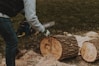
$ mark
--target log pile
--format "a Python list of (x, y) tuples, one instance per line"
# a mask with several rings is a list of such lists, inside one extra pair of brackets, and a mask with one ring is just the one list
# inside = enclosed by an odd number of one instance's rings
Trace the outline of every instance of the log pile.
[(69, 33), (65, 32), (63, 33), (66, 35), (58, 35), (45, 38), (41, 41), (40, 48), (42, 55), (45, 56), (51, 54), (55, 57), (55, 58), (61, 60), (59, 59), (70, 58), (77, 56), (77, 52), (79, 56), (80, 54), (84, 60), (88, 62), (94, 62), (94, 61), (99, 59), (98, 57), (99, 55), (99, 51), (98, 46), (99, 48), (98, 44), (99, 46), (98, 42), (99, 44), (99, 34), (95, 32), (91, 31), (86, 33), (82, 36), (78, 35), (67, 34)]

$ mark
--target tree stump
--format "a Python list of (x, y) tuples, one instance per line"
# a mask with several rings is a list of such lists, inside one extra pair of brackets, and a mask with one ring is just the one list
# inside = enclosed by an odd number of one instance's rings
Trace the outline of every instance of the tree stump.
[(40, 47), (41, 53), (43, 56), (52, 55), (58, 60), (62, 60), (62, 59), (74, 57), (78, 55), (79, 49), (76, 38), (73, 36), (69, 36), (59, 35), (55, 35), (57, 36), (53, 36), (44, 38), (43, 39), (40, 44)]
[(93, 40), (85, 41), (83, 44), (83, 45), (81, 49), (81, 55), (84, 60), (88, 62), (94, 62), (94, 61), (99, 59), (99, 39), (91, 39)]

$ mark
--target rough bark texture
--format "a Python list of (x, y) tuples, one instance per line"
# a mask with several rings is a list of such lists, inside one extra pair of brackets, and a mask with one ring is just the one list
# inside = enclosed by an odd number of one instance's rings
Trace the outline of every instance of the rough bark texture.
[[(74, 57), (78, 55), (78, 52), (79, 52), (79, 47), (78, 47), (78, 44), (76, 38), (74, 36), (55, 35), (56, 36), (48, 37), (43, 39), (44, 39), (41, 41), (41, 45), (42, 45), (42, 43), (44, 43), (45, 42), (46, 43), (46, 40), (48, 40), (52, 38), (53, 40), (47, 43), (52, 44), (51, 48), (52, 47), (52, 49), (51, 52), (47, 52), (53, 54), (54, 50), (53, 50), (53, 47), (54, 45), (59, 45), (57, 43), (55, 44), (55, 42), (54, 42), (55, 40), (54, 39), (55, 39), (61, 43), (59, 43), (62, 46), (58, 48), (58, 50), (60, 49), (60, 52), (62, 47), (62, 51), (61, 54), (59, 54), (60, 56), (58, 57), (59, 60), (61, 60), (66, 58), (71, 58)], [(41, 52), (42, 54), (45, 55), (45, 54), (43, 54), (44, 52), (42, 51), (42, 48), (41, 48)], [(58, 51), (57, 52), (56, 54), (58, 54)], [(46, 45), (46, 44), (45, 45)], [(45, 49), (46, 50), (46, 49)], [(57, 58), (56, 59), (57, 59)]]
[(78, 44), (76, 38), (73, 36), (61, 36), (63, 37), (59, 36), (55, 36), (56, 39), (59, 40), (62, 46), (62, 55), (60, 59), (69, 58), (74, 57), (78, 55), (79, 47), (78, 49)]

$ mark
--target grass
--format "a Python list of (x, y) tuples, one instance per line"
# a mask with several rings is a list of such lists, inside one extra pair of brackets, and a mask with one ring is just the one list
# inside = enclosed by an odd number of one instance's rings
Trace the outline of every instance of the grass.
[(37, 14), (41, 22), (45, 22), (52, 21), (50, 20), (56, 21), (56, 26), (54, 26), (54, 29), (58, 29), (70, 32), (86, 31), (94, 30), (93, 31), (99, 30), (99, 1), (97, 0), (37, 0)]

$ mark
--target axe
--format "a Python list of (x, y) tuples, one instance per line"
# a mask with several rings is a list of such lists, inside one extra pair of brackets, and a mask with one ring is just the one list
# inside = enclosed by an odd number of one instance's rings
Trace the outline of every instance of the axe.
[[(47, 28), (51, 27), (55, 25), (55, 21), (53, 21), (43, 24), (44, 27)], [(38, 30), (34, 35), (36, 35), (40, 32)]]
[[(47, 28), (51, 27), (55, 25), (55, 21), (52, 21), (45, 23), (42, 25), (46, 28)], [(25, 35), (25, 32), (23, 32), (22, 35), (18, 35), (18, 37), (21, 37)], [(33, 34), (36, 35), (40, 32), (38, 31), (37, 31)], [(29, 22), (33, 22), (31, 21), (25, 21), (22, 23), (26, 22), (25, 23)]]
[[(45, 23), (42, 25), (46, 28), (47, 28), (51, 27), (55, 25), (55, 21), (51, 21), (47, 23)], [(33, 22), (31, 21), (23, 21), (26, 22)]]

